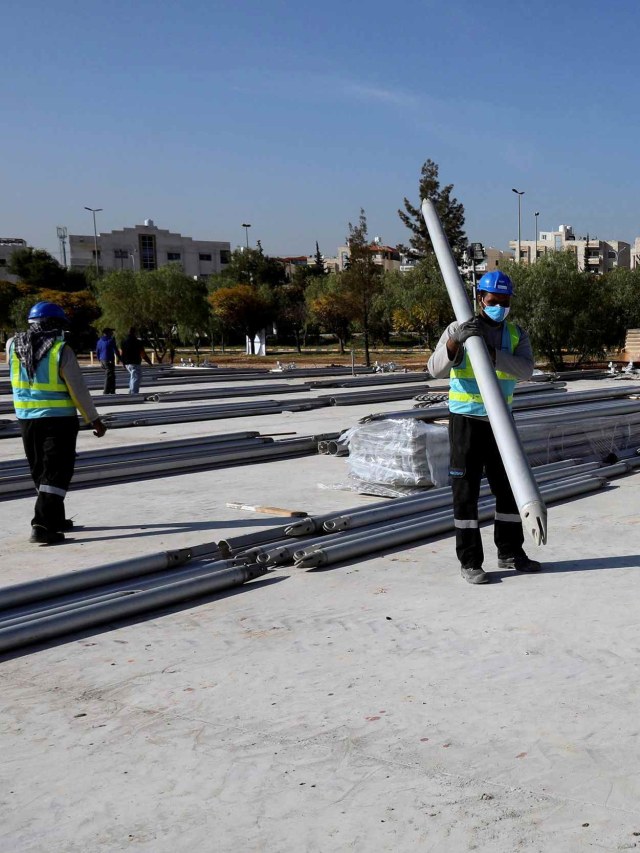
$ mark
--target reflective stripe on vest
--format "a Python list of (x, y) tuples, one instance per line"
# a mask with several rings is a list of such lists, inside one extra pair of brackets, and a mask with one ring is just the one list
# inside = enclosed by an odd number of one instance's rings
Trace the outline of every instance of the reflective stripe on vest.
[(14, 343), (11, 347), (10, 359), (13, 400), (17, 416), (22, 419), (72, 416), (76, 414), (76, 409), (67, 386), (60, 375), (59, 369), (60, 359), (65, 342), (58, 339), (37, 365), (34, 380), (31, 384), (24, 366), (16, 354)]
[[(450, 371), (449, 409), (455, 413), (482, 417), (486, 416), (486, 410), (484, 404), (470, 360), (465, 352), (462, 362)], [(501, 351), (513, 353), (518, 345), (520, 338), (520, 333), (517, 326), (513, 323), (505, 322), (502, 333)], [(507, 405), (511, 406), (516, 379), (512, 376), (502, 371), (495, 371), (499, 384)]]

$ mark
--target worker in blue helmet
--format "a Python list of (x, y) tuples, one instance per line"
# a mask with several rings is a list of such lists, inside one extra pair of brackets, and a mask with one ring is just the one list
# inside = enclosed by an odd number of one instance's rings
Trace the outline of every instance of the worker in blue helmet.
[(79, 421), (75, 412), (79, 411), (85, 422), (92, 424), (95, 436), (102, 437), (107, 431), (91, 399), (74, 352), (65, 342), (62, 330), (68, 325), (64, 309), (54, 303), (41, 300), (31, 308), (28, 315), (28, 331), (17, 334), (7, 342), (7, 360), (9, 364), (14, 406), (20, 427), (26, 455), (38, 494), (31, 526), (30, 542), (51, 546), (65, 540), (64, 531), (72, 529), (74, 523), (66, 518), (64, 501), (74, 470)]
[(528, 334), (521, 326), (508, 320), (514, 288), (511, 279), (499, 269), (482, 275), (477, 285), (477, 314), (467, 322), (450, 324), (441, 337), (428, 363), (428, 370), (436, 378), (450, 377), (449, 403), (450, 475), (452, 490), (457, 553), (463, 578), (474, 585), (490, 582), (490, 575), (483, 569), (484, 555), (478, 521), (478, 503), (481, 480), (485, 474), (496, 501), (494, 539), (498, 554), (497, 566), (523, 572), (540, 571), (540, 563), (529, 558), (523, 550), (524, 536), (521, 520), (471, 363), (466, 352), (465, 343), (471, 336), (483, 336), (496, 370), (496, 375), (507, 405), (511, 406), (516, 381), (529, 379), (534, 369), (534, 359)]

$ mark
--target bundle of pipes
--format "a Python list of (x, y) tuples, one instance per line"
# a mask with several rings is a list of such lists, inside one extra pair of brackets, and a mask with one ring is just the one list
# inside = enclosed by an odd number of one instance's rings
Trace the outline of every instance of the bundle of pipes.
[[(548, 394), (539, 392), (548, 390), (545, 386), (537, 388), (538, 393), (528, 388), (516, 388), (512, 407), (517, 421), (524, 417), (545, 418), (547, 413), (528, 412), (522, 415), (521, 410), (532, 410), (554, 407), (552, 418), (575, 415), (578, 417), (585, 411), (593, 412), (597, 409), (610, 414), (620, 414), (639, 410), (638, 400), (628, 400), (622, 399), (640, 394), (640, 386), (634, 385), (558, 394), (556, 390)], [(448, 418), (448, 405), (430, 407), (426, 409), (414, 409), (370, 414), (359, 420), (361, 424), (377, 420), (411, 418), (428, 421)]]
[[(306, 436), (276, 441), (258, 433), (241, 433), (202, 437), (86, 452), (78, 454), (73, 481), (73, 489), (88, 488), (136, 480), (170, 476), (205, 470), (292, 458), (316, 453), (319, 441), (328, 441), (338, 437), (338, 433), (319, 436)], [(0, 463), (0, 500), (10, 500), (30, 495), (34, 488), (28, 467), (22, 459)]]
[(434, 379), (427, 371), (421, 372), (412, 372), (385, 373), (371, 374), (367, 376), (352, 377), (344, 379), (340, 378), (336, 379), (328, 380), (313, 381), (309, 383), (312, 388), (343, 388), (367, 386), (371, 386), (427, 382)]
[[(53, 639), (122, 619), (181, 604), (191, 605), (197, 600), (243, 584), (265, 575), (270, 570), (267, 566), (221, 559), (216, 543), (207, 543), (196, 547), (150, 555), (8, 587), (2, 590), (0, 616), (0, 652), (5, 653), (31, 644)], [(193, 567), (181, 568), (193, 562)]]
[[(306, 400), (296, 399), (283, 401), (271, 400), (260, 400), (207, 406), (179, 407), (168, 409), (104, 414), (102, 419), (109, 429), (180, 423), (241, 417), (249, 417), (287, 412), (307, 411), (328, 406), (328, 400)], [(17, 422), (0, 422), (0, 438), (16, 437), (20, 434)], [(83, 425), (87, 430), (92, 427)]]
[[(283, 565), (295, 561), (296, 566), (307, 568), (340, 562), (454, 530), (450, 488), (445, 488), (426, 495), (413, 496), (356, 508), (349, 513), (336, 513), (307, 518), (286, 527), (248, 536), (225, 540), (220, 543), (221, 551), (269, 566)], [(565, 500), (603, 487), (607, 477), (620, 476), (640, 464), (640, 459), (604, 467), (595, 462), (587, 466), (562, 463), (537, 469), (540, 490), (546, 502)], [(494, 514), (494, 500), (488, 496), (488, 487), (484, 486), (479, 506), (480, 520), (489, 520)]]

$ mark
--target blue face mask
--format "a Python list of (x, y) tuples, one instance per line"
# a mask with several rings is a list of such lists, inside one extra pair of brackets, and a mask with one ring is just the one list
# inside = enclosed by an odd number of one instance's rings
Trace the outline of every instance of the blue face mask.
[(509, 313), (511, 307), (507, 307), (499, 305), (495, 305), (489, 306), (483, 305), (483, 311), (488, 318), (495, 322), (502, 322)]

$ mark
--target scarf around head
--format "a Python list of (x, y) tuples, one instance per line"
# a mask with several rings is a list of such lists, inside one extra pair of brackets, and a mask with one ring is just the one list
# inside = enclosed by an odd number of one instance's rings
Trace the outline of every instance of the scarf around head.
[(34, 382), (37, 365), (49, 351), (60, 335), (60, 329), (52, 327), (51, 320), (30, 323), (29, 331), (16, 334), (14, 341), (14, 350), (18, 358), (25, 368), (30, 383)]

